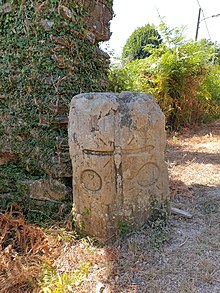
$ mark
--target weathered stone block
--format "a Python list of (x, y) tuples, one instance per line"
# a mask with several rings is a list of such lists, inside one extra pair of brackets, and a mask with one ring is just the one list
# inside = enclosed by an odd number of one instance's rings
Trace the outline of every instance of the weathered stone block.
[(131, 228), (137, 228), (144, 224), (151, 212), (152, 202), (162, 202), (167, 200), (169, 195), (168, 188), (168, 174), (167, 167), (164, 161), (164, 151), (166, 143), (165, 126), (165, 118), (158, 105), (152, 96), (140, 93), (122, 92), (121, 94), (105, 93), (93, 93), (81, 94), (74, 97), (71, 102), (69, 118), (69, 144), (73, 170), (73, 195), (76, 223), (80, 230), (101, 240), (105, 240), (119, 232), (120, 224), (124, 223)]
[(61, 201), (65, 199), (65, 198), (69, 198), (70, 190), (63, 184), (57, 180), (49, 180), (51, 181), (41, 179), (39, 180), (22, 182), (28, 186), (30, 197), (34, 199), (44, 200)]
[(103, 0), (91, 1), (77, 0), (77, 2), (81, 4), (84, 8), (88, 10), (88, 15), (85, 19), (85, 21), (89, 30), (94, 36), (95, 40), (100, 41), (105, 41), (109, 40), (111, 35), (110, 31), (110, 27), (109, 23), (113, 16), (112, 5), (113, 4), (108, 1), (101, 1)]

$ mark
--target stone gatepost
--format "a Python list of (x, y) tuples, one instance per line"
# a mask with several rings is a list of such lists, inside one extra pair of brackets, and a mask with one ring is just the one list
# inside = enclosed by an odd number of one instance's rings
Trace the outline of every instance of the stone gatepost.
[(164, 159), (164, 151), (166, 143), (165, 126), (165, 118), (158, 105), (152, 96), (140, 93), (122, 92), (121, 94), (105, 93), (86, 93), (75, 96), (71, 102), (69, 118), (69, 144), (73, 170), (73, 198), (76, 224), (79, 230), (102, 241), (107, 239), (120, 232), (121, 227), (137, 228), (145, 223), (151, 212), (153, 202), (161, 203), (167, 200), (169, 196), (168, 187), (168, 171)]

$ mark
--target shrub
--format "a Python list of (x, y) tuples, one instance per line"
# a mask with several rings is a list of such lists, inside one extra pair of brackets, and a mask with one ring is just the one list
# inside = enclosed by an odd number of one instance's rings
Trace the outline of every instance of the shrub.
[(136, 60), (116, 69), (112, 67), (109, 75), (111, 90), (130, 90), (139, 91), (151, 94), (155, 96), (165, 115), (169, 126), (174, 129), (178, 129), (182, 126), (188, 126), (197, 123), (202, 122), (210, 116), (215, 116), (219, 113), (220, 105), (220, 69), (218, 64), (213, 64), (212, 61), (216, 51), (214, 46), (204, 40), (198, 42), (188, 41), (184, 41), (182, 31), (177, 29), (172, 30), (163, 25), (161, 28), (164, 42), (157, 49), (153, 49), (150, 56), (142, 60)]
[(125, 61), (130, 61), (138, 59), (142, 59), (147, 57), (150, 56), (151, 49), (160, 46), (158, 45), (162, 42), (161, 37), (156, 29), (154, 25), (153, 25), (148, 24), (143, 27), (140, 27), (135, 30), (129, 38), (126, 43), (123, 49), (122, 58)]

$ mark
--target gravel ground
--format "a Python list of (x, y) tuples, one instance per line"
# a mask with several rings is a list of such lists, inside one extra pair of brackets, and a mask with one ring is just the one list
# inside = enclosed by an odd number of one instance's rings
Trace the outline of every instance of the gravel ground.
[(102, 278), (103, 286), (103, 292), (126, 293), (132, 292), (143, 293), (220, 293), (220, 219), (219, 215), (220, 209), (220, 120), (210, 125), (180, 134), (171, 135), (168, 141), (167, 158), (170, 176), (170, 186), (173, 199), (172, 206), (179, 208), (192, 214), (192, 219), (187, 219), (172, 214), (168, 224), (168, 230), (166, 235), (160, 234), (154, 236), (159, 237), (165, 237), (165, 242), (159, 248), (155, 245), (156, 237), (151, 237), (147, 227), (121, 240), (114, 244), (118, 259), (111, 263), (111, 268), (107, 276)]
[(220, 120), (216, 122), (193, 130), (185, 130), (180, 134), (175, 133), (169, 136), (166, 157), (169, 171), (172, 206), (184, 210), (192, 215), (191, 219), (171, 214), (166, 227), (162, 220), (158, 220), (153, 227), (146, 226), (139, 230), (118, 240), (114, 243), (103, 247), (99, 247), (87, 241), (77, 241), (65, 249), (57, 261), (59, 267), (66, 271), (73, 269), (81, 262), (91, 262), (89, 273), (86, 280), (72, 292), (83, 293), (93, 292), (98, 293), (195, 293), (220, 293), (220, 220), (219, 216), (220, 208)]
[[(34, 237), (38, 235), (40, 231), (43, 236), (42, 248), (48, 247), (48, 258), (44, 258), (45, 264), (43, 272), (45, 282), (41, 281), (38, 286), (29, 268), (35, 268), (30, 261), (35, 255), (24, 255), (25, 263), (18, 262), (17, 254), (10, 254), (11, 245), (7, 245), (7, 251), (2, 250), (2, 256), (6, 255), (9, 260), (16, 258), (6, 263), (0, 262), (4, 268), (0, 273), (0, 288), (12, 288), (0, 292), (5, 293), (9, 292), (56, 293), (76, 292), (81, 293), (220, 293), (220, 151), (220, 121), (192, 130), (185, 129), (181, 134), (175, 133), (170, 135), (167, 143), (166, 160), (168, 165), (170, 182), (170, 189), (172, 200), (172, 207), (180, 209), (191, 214), (190, 218), (172, 214), (168, 219), (167, 225), (164, 216), (148, 223), (141, 229), (123, 237), (108, 245), (100, 246), (88, 237), (79, 239), (78, 235), (71, 231), (54, 227), (46, 231), (49, 242), (44, 242), (46, 236), (40, 228)], [(16, 237), (22, 248), (20, 236), (23, 230), (18, 230), (17, 219), (10, 219), (10, 215), (6, 215), (11, 222), (16, 223), (13, 231), (17, 231)], [(28, 231), (32, 231), (21, 217), (20, 222)], [(36, 288), (32, 290), (22, 288), (30, 288), (30, 279)], [(34, 245), (33, 241), (29, 243), (24, 237), (24, 245), (30, 244)], [(9, 265), (17, 270), (7, 269)], [(7, 279), (8, 274), (12, 276), (11, 280)], [(16, 249), (17, 242), (12, 242)], [(39, 264), (37, 257), (34, 264)], [(11, 287), (6, 283), (11, 281)], [(18, 270), (20, 274), (18, 279)]]

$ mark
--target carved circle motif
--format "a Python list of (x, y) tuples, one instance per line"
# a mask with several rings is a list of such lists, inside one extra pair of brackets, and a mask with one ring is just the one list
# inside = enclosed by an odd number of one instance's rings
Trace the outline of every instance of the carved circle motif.
[(81, 183), (84, 188), (90, 191), (94, 191), (93, 192), (100, 190), (102, 186), (102, 180), (99, 174), (92, 170), (84, 170), (81, 175)]
[(160, 172), (159, 168), (155, 163), (149, 162), (142, 166), (140, 170), (138, 172), (137, 177), (137, 181), (140, 186), (144, 187), (148, 187), (154, 184), (158, 181), (159, 177), (159, 172)]

